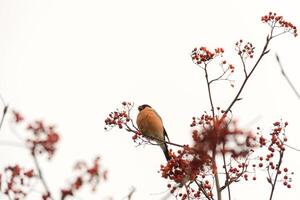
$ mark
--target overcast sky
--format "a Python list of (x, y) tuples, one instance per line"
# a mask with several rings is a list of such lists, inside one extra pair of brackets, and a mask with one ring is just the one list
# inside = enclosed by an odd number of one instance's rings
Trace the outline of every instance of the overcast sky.
[[(234, 50), (234, 45), (237, 40), (242, 39), (252, 42), (256, 47), (256, 51), (260, 52), (269, 29), (259, 19), (270, 11), (277, 12), (296, 25), (300, 26), (300, 15), (297, 1), (261, 0), (243, 1), (239, 0), (213, 1), (192, 0), (194, 1), (162, 0), (143, 1), (139, 0), (82, 1), (76, 0), (0, 0), (0, 92), (7, 104), (21, 112), (29, 119), (41, 119), (56, 124), (62, 137), (57, 154), (50, 163), (42, 163), (52, 191), (58, 194), (58, 188), (62, 187), (72, 175), (71, 169), (75, 161), (79, 159), (91, 160), (100, 153), (104, 164), (109, 170), (109, 182), (100, 186), (98, 196), (103, 197), (111, 195), (117, 199), (122, 199), (129, 191), (132, 185), (138, 189), (133, 199), (158, 200), (165, 194), (167, 182), (163, 180), (157, 172), (164, 161), (164, 157), (159, 148), (154, 146), (136, 147), (128, 133), (116, 129), (106, 133), (103, 129), (105, 117), (125, 100), (133, 102), (137, 105), (147, 103), (156, 109), (162, 117), (166, 128), (172, 141), (183, 144), (191, 142), (190, 127), (191, 117), (201, 115), (205, 110), (209, 110), (209, 103), (203, 73), (190, 59), (190, 52), (194, 47), (205, 46), (209, 48), (221, 47), (225, 49), (225, 57), (237, 66), (236, 81), (236, 88), (232, 88), (224, 83), (219, 84), (212, 90), (216, 105), (225, 108), (233, 97), (243, 74), (239, 70), (240, 64)], [(254, 129), (259, 125), (267, 132), (271, 127), (272, 122), (281, 119), (290, 123), (287, 133), (290, 140), (289, 144), (300, 148), (299, 121), (300, 102), (281, 75), (274, 54), (278, 53), (287, 73), (300, 91), (299, 66), (300, 39), (289, 35), (285, 35), (275, 40), (271, 45), (271, 51), (264, 59), (242, 94), (243, 100), (236, 104), (233, 111), (241, 126), (247, 129)], [(288, 190), (280, 186), (276, 190), (276, 200), (287, 199), (294, 199), (300, 195), (296, 188), (300, 185), (300, 165), (298, 152), (287, 150), (286, 164), (295, 172), (292, 189)], [(234, 187), (234, 199), (267, 199), (270, 189), (263, 176), (257, 183), (244, 183)], [(31, 166), (27, 151), (10, 147), (0, 147), (1, 163), (14, 163), (18, 160)], [(10, 135), (9, 120), (5, 120), (0, 139), (13, 139)], [(87, 196), (83, 193), (81, 199), (100, 199), (95, 196)], [(136, 108), (133, 113), (134, 118), (137, 113)]]

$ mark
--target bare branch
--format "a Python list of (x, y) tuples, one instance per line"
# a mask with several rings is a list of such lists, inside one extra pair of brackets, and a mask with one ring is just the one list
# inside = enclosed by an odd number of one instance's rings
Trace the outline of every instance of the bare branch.
[[(276, 173), (274, 181), (272, 183), (272, 179), (271, 181), (270, 179), (272, 187), (270, 196), (269, 200), (272, 200), (273, 195), (277, 181), (278, 176), (279, 174), (279, 170), (277, 170)], [(278, 169), (280, 169), (280, 165), (281, 167), (284, 152), (282, 151), (281, 150), (279, 160), (277, 166)]]
[(131, 200), (133, 195), (136, 191), (136, 188), (134, 187), (132, 187), (129, 193), (126, 198), (129, 200)]
[(32, 154), (32, 158), (33, 158), (36, 169), (38, 173), (38, 176), (41, 181), (43, 186), (46, 191), (46, 192), (50, 194), (49, 198), (52, 200), (55, 200), (53, 199), (48, 186), (46, 181), (44, 177), (40, 166), (37, 158), (35, 154)]
[(4, 99), (0, 93), (0, 98), (3, 105), (4, 105), (4, 109), (3, 110), (1, 119), (0, 124), (0, 130), (1, 130), (4, 120), (4, 119), (6, 115), (8, 110), (8, 106), (5, 102)]
[(280, 60), (280, 59), (277, 53), (275, 54), (276, 58), (276, 59), (281, 70), (281, 73), (288, 83), (296, 95), (297, 95), (298, 99), (300, 99), (300, 95), (299, 93), (289, 78), (285, 72)]
[(224, 113), (223, 117), (221, 118), (225, 118), (227, 113), (230, 111), (233, 106), (237, 101), (238, 100), (240, 95), (249, 79), (257, 67), (261, 60), (264, 56), (265, 55), (269, 52), (268, 47), (270, 42), (272, 38), (272, 34), (273, 30), (271, 30), (271, 36), (267, 36), (265, 45), (259, 57), (251, 70), (247, 75), (244, 80), (238, 92), (235, 97), (230, 104)]

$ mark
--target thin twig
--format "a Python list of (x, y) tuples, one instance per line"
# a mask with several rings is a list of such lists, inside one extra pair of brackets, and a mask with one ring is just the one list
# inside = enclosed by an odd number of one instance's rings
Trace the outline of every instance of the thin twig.
[(295, 150), (296, 151), (300, 151), (300, 149), (298, 149), (294, 147), (287, 144), (283, 144), (286, 146), (291, 149)]
[[(7, 193), (8, 194), (6, 194), (9, 200), (13, 200), (13, 199), (10, 195), (10, 191), (8, 188)], [(5, 175), (6, 183), (8, 187), (9, 183), (7, 176)]]
[[(227, 184), (227, 181), (228, 183), (230, 177), (227, 169), (227, 166), (225, 154), (226, 153), (222, 152), (223, 162), (226, 175), (225, 185), (224, 183), (225, 186), (226, 184), (227, 186), (228, 196), (229, 200), (231, 200), (231, 196), (230, 185), (228, 185)], [(224, 146), (224, 142), (223, 145), (223, 151), (225, 147)]]
[(246, 78), (247, 76), (247, 72), (244, 58), (241, 56), (243, 55), (239, 55), (242, 62), (244, 74)]
[(222, 196), (221, 194), (222, 190), (220, 186), (220, 181), (217, 167), (216, 158), (216, 152), (215, 147), (212, 153), (212, 154), (213, 169), (212, 170), (216, 186), (217, 198), (218, 200), (222, 200)]
[[(1, 130), (3, 122), (4, 122), (4, 119), (8, 109), (8, 105), (4, 104), (4, 109), (3, 110), (1, 119), (0, 124), (0, 130)], [(4, 103), (3, 99), (2, 102)]]
[[(205, 64), (205, 77), (208, 91), (210, 104), (211, 108), (212, 116), (213, 118), (213, 122), (215, 122), (215, 114), (213, 101), (210, 84), (212, 83), (210, 82), (209, 81), (207, 69), (207, 64)], [(216, 184), (216, 186), (217, 196), (218, 200), (222, 200), (222, 197), (220, 187), (220, 182), (218, 173), (217, 168), (215, 151), (213, 151), (213, 160), (215, 168), (214, 176)]]
[(127, 194), (127, 199), (130, 200), (131, 200), (134, 193), (135, 193), (136, 189), (137, 188), (133, 187), (132, 188), (128, 195)]
[[(163, 140), (150, 136), (143, 136), (146, 138), (157, 141), (158, 142), (159, 142), (175, 146), (183, 148), (186, 146), (184, 145), (182, 145), (167, 141)], [(126, 124), (125, 123), (126, 129), (128, 132), (132, 132), (136, 134), (139, 132), (137, 128), (137, 130), (134, 130)]]
[(271, 33), (270, 36), (267, 36), (265, 45), (258, 59), (254, 65), (250, 72), (245, 78), (238, 92), (235, 97), (230, 104), (224, 113), (223, 117), (221, 118), (225, 118), (227, 113), (230, 111), (233, 106), (237, 101), (238, 100), (240, 95), (249, 79), (257, 67), (263, 57), (268, 53), (269, 53), (268, 47), (269, 43), (273, 37), (272, 36), (273, 31), (271, 29)]
[(190, 200), (190, 194), (188, 188), (189, 187), (185, 184), (184, 183), (185, 190), (186, 188), (187, 200)]
[(224, 71), (223, 72), (219, 77), (218, 75), (218, 77), (213, 79), (209, 81), (209, 85), (210, 84), (215, 81), (219, 80), (223, 79), (222, 80), (228, 80), (226, 79), (228, 78), (224, 79), (221, 78), (228, 72), (229, 68), (228, 68)]
[(205, 75), (207, 86), (208, 91), (209, 95), (209, 99), (211, 107), (212, 114), (214, 121), (215, 119), (215, 115), (213, 102), (212, 97), (210, 85), (208, 75), (207, 68), (207, 64), (205, 64)]
[[(219, 175), (218, 174), (217, 168), (215, 151), (213, 151), (213, 155), (212, 155), (215, 168), (214, 176), (216, 184), (216, 186), (217, 196), (218, 200), (222, 200), (222, 197), (220, 187)], [(208, 76), (207, 67), (207, 63), (205, 66), (205, 75), (207, 86), (209, 96), (210, 106), (211, 104), (211, 109), (213, 120), (214, 123), (215, 121), (215, 116), (214, 105), (213, 103), (211, 89), (209, 80)]]
[(273, 200), (272, 199), (274, 192), (277, 181), (277, 180), (279, 173), (280, 165), (281, 167), (284, 152), (282, 151), (281, 150), (279, 160), (277, 165), (277, 169), (274, 181), (273, 183), (272, 180), (270, 180), (271, 182), (272, 187), (270, 196), (269, 200)]
[(46, 191), (46, 193), (49, 193), (50, 195), (50, 199), (53, 200), (55, 199), (53, 199), (48, 186), (43, 175), (42, 171), (37, 158), (35, 154), (32, 154), (32, 158), (33, 158), (36, 169), (38, 173), (38, 175), (41, 181), (43, 186)]
[(13, 200), (9, 193), (9, 190), (7, 193), (7, 196), (9, 200)]
[(195, 182), (198, 186), (200, 190), (205, 196), (208, 200), (213, 200), (213, 198), (208, 195), (203, 186), (202, 183), (198, 183), (198, 182), (196, 179)]
[[(221, 191), (225, 189), (227, 187), (234, 182), (238, 182), (239, 178), (241, 178), (243, 174), (247, 171), (248, 165), (244, 165), (241, 172), (239, 173), (233, 178), (228, 181), (225, 182), (225, 185), (220, 188), (221, 190)], [(248, 155), (245, 160), (245, 162), (247, 162), (249, 157), (249, 155)], [(240, 161), (239, 163), (236, 159), (235, 161), (240, 164)]]
[(276, 59), (281, 70), (281, 73), (288, 83), (289, 85), (297, 96), (298, 98), (299, 99), (300, 99), (300, 95), (299, 93), (289, 78), (285, 72), (280, 60), (280, 59), (277, 53), (275, 54), (276, 58)]

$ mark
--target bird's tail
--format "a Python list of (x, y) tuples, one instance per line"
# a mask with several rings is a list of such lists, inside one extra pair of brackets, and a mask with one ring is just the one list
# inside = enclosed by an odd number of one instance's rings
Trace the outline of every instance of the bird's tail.
[(171, 158), (169, 154), (168, 147), (166, 143), (163, 143), (159, 146), (161, 147), (163, 151), (167, 161), (169, 161)]

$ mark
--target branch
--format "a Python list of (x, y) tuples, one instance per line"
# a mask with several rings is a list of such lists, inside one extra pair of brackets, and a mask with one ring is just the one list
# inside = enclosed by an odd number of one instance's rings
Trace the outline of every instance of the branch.
[[(155, 141), (171, 145), (183, 148), (186, 146), (184, 145), (177, 144), (169, 141), (162, 140), (151, 136), (144, 136), (144, 135), (142, 136), (151, 140), (155, 140)], [(125, 123), (126, 129), (126, 131), (135, 133), (136, 134), (140, 131), (135, 127), (133, 127), (137, 130), (132, 129), (131, 127), (126, 124)]]
[[(243, 167), (241, 172), (237, 174), (238, 175), (232, 178), (228, 181), (225, 182), (225, 186), (224, 184), (221, 188), (220, 187), (221, 191), (223, 190), (234, 182), (238, 182), (240, 177), (242, 177), (243, 174), (247, 171), (248, 167), (248, 165), (247, 165), (243, 166)], [(245, 162), (247, 162), (249, 158), (249, 155), (248, 155), (245, 160)], [(239, 163), (236, 159), (235, 161), (237, 161)]]
[[(228, 170), (227, 169), (227, 165), (226, 161), (225, 154), (226, 153), (222, 152), (223, 162), (226, 175), (226, 178), (224, 186), (225, 184), (226, 186), (227, 184), (228, 197), (229, 199), (230, 200), (231, 200), (231, 196), (230, 185), (229, 183), (228, 186), (227, 183), (228, 183), (230, 177), (229, 176)], [(224, 148), (224, 142), (223, 144), (223, 150)]]
[(42, 171), (37, 158), (34, 152), (32, 155), (32, 157), (34, 161), (35, 166), (38, 173), (38, 177), (39, 177), (45, 190), (47, 191), (45, 192), (50, 194), (49, 197), (51, 200), (55, 200), (52, 197), (48, 186), (43, 175)]
[(133, 187), (132, 188), (128, 195), (127, 194), (127, 199), (130, 200), (131, 200), (134, 193), (135, 193), (136, 189), (137, 188)]
[(0, 95), (0, 97), (1, 101), (4, 106), (4, 107), (1, 119), (0, 124), (0, 130), (1, 130), (4, 120), (6, 114), (8, 110), (8, 106), (5, 102), (3, 97)]
[(214, 82), (214, 81), (221, 80), (229, 80), (227, 79), (229, 76), (227, 76), (227, 78), (226, 79), (222, 79), (223, 76), (228, 72), (229, 68), (228, 68), (224, 71), (223, 72), (219, 77), (218, 75), (218, 77), (213, 79), (208, 82), (208, 84), (210, 84)]
[(205, 76), (208, 90), (210, 104), (211, 106), (212, 115), (214, 120), (215, 120), (215, 119), (214, 105), (213, 104), (211, 91), (210, 84), (208, 77), (207, 66), (207, 64), (205, 64), (205, 69), (204, 67), (205, 72)]
[(213, 200), (213, 198), (209, 196), (203, 187), (202, 183), (198, 183), (196, 179), (195, 182), (198, 186), (200, 190), (205, 196), (208, 200)]
[(239, 55), (242, 62), (244, 73), (245, 77), (247, 77), (247, 74), (245, 62), (243, 57), (241, 56), (243, 55)]
[(287, 144), (283, 144), (286, 146), (291, 149), (295, 150), (296, 151), (300, 151), (300, 149), (298, 149), (294, 147)]
[(271, 182), (272, 187), (270, 196), (269, 200), (273, 200), (272, 199), (274, 192), (277, 181), (277, 180), (279, 173), (280, 165), (281, 167), (284, 152), (282, 150), (280, 153), (280, 157), (277, 165), (277, 169), (274, 181), (272, 184), (272, 180), (270, 180)]
[(230, 111), (233, 106), (238, 100), (240, 95), (249, 79), (253, 73), (254, 71), (257, 67), (262, 58), (268, 53), (269, 53), (270, 50), (267, 50), (268, 48), (269, 43), (273, 37), (272, 36), (272, 31), (270, 36), (267, 36), (265, 45), (258, 59), (251, 70), (249, 74), (248, 73), (244, 80), (244, 81), (241, 86), (238, 92), (233, 100), (228, 107), (224, 113), (222, 118), (225, 118), (227, 113)]
[(275, 54), (276, 58), (276, 59), (281, 70), (281, 73), (288, 83), (296, 95), (297, 95), (298, 99), (300, 99), (300, 95), (298, 91), (296, 89), (292, 82), (291, 82), (289, 78), (286, 74), (282, 65), (280, 61), (280, 59), (277, 53)]

